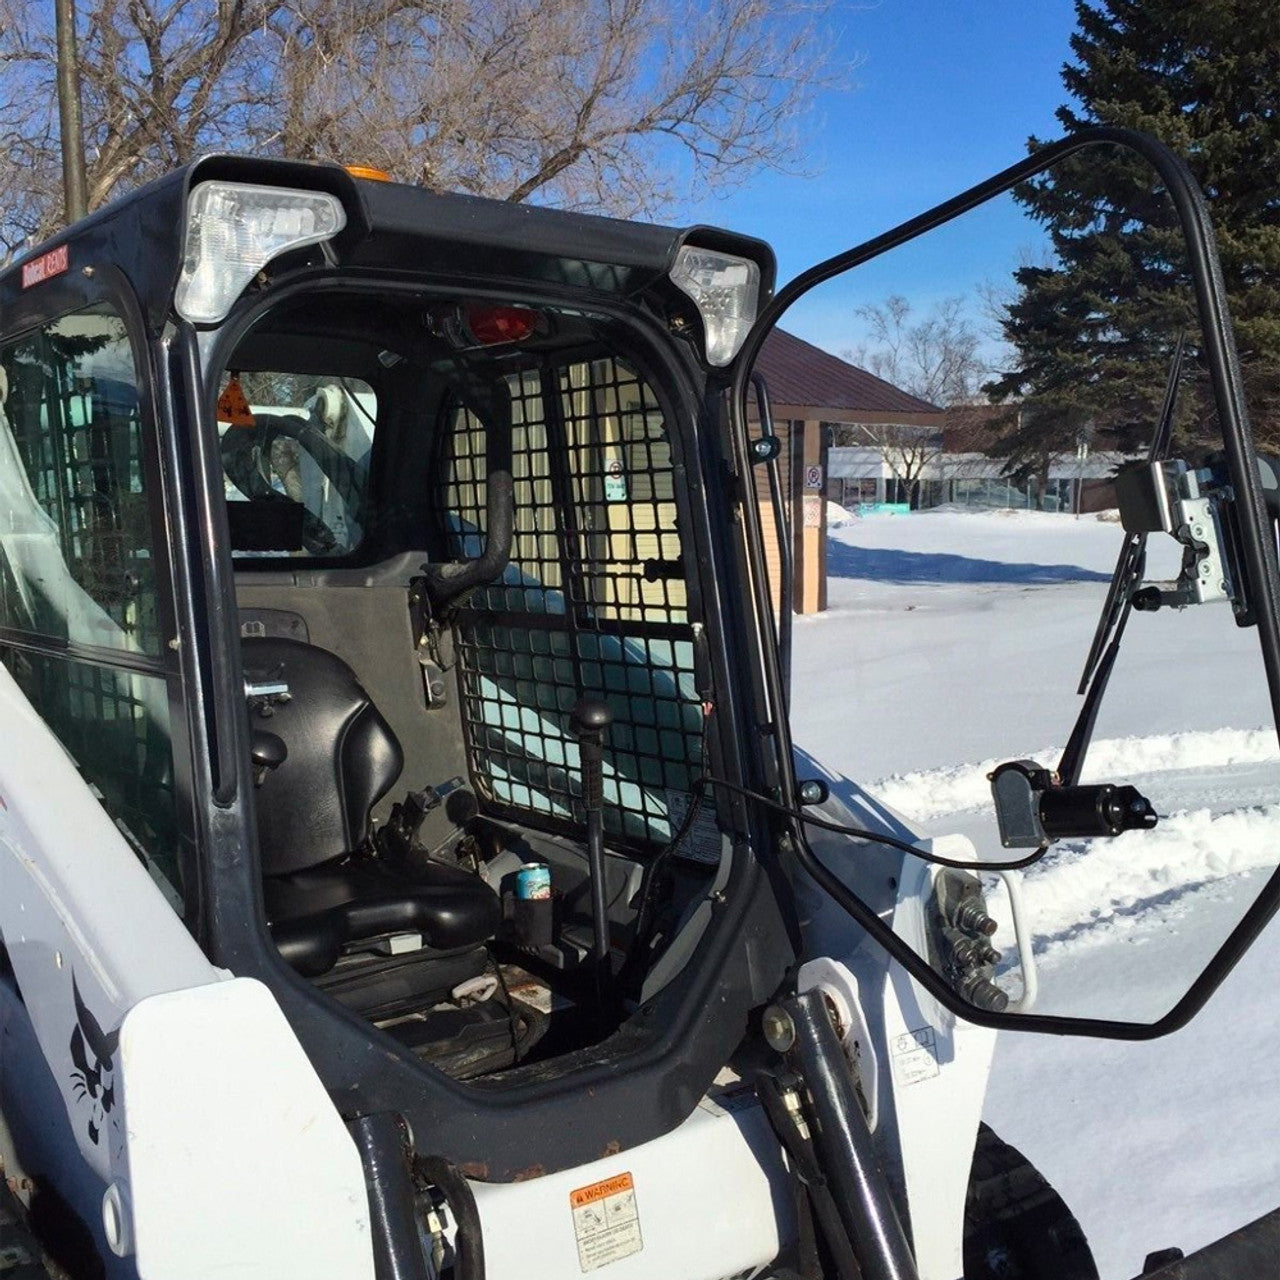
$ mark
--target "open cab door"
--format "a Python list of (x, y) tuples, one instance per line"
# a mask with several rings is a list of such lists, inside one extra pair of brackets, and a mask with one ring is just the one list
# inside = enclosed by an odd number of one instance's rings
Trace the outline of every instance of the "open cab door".
[[(1232, 968), (1280, 903), (1280, 619), (1276, 561), (1277, 467), (1257, 450), (1249, 413), (1266, 433), (1277, 431), (1271, 372), (1239, 359), (1206, 202), (1182, 161), (1150, 137), (1101, 128), (1065, 139), (902, 226), (810, 269), (778, 293), (748, 337), (734, 373), (733, 416), (740, 457), (772, 467), (762, 350), (781, 326), (914, 387), (919, 416), (850, 410), (836, 426), (851, 472), (850, 505), (864, 504), (829, 547), (833, 607), (864, 615), (848, 649), (823, 652), (818, 666), (844, 689), (842, 727), (823, 718), (797, 669), (794, 708), (831, 763), (863, 785), (802, 786), (786, 768), (779, 801), (808, 807), (794, 831), (799, 864), (902, 963), (929, 998), (983, 1025), (1126, 1038), (1154, 1038), (1185, 1024)], [(748, 518), (758, 568), (756, 607), (763, 620), (776, 608), (763, 568), (772, 515)], [(788, 759), (786, 639), (768, 658), (783, 757)], [(964, 296), (951, 299), (957, 261), (975, 264)]]

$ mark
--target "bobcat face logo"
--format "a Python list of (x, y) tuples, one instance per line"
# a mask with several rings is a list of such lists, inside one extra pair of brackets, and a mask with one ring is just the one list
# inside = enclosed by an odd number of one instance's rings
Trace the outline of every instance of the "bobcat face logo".
[(115, 1106), (114, 1058), (118, 1048), (119, 1032), (105, 1033), (83, 1002), (73, 975), (73, 994), (78, 1022), (71, 1035), (70, 1052), (75, 1068), (71, 1075), (74, 1091), (78, 1100), (89, 1105), (87, 1133), (91, 1142), (98, 1145), (103, 1129)]

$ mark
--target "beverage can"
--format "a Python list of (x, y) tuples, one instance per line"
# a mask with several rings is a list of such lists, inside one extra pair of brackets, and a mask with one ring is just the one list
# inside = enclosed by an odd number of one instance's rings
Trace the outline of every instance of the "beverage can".
[(526, 900), (547, 899), (551, 897), (551, 876), (549, 867), (540, 863), (529, 863), (523, 865), (516, 874), (515, 890), (517, 899)]

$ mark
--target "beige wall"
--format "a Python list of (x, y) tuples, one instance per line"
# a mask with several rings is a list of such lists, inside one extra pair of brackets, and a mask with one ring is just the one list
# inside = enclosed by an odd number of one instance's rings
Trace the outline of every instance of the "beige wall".
[[(807, 614), (824, 610), (827, 605), (825, 508), (818, 508), (823, 515), (816, 527), (805, 525), (805, 494), (822, 499), (822, 490), (805, 490), (805, 469), (813, 464), (821, 466), (825, 477), (826, 451), (821, 423), (813, 419), (785, 417), (775, 409), (774, 429), (781, 443), (779, 462), (781, 485), (791, 524), (794, 572), (792, 606), (796, 613)], [(755, 466), (755, 486), (761, 513), (765, 554), (774, 608), (780, 607), (781, 558), (766, 466)]]

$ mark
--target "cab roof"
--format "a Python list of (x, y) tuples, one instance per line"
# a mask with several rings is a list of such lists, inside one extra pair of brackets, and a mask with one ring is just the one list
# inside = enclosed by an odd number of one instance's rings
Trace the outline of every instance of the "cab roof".
[(414, 186), (355, 177), (341, 166), (215, 154), (202, 158), (119, 199), (33, 249), (0, 274), (0, 308), (39, 282), (48, 263), (60, 272), (108, 262), (118, 266), (133, 283), (150, 326), (157, 331), (169, 317), (183, 254), (183, 223), (188, 191), (202, 181), (219, 180), (324, 191), (339, 197), (347, 213), (347, 227), (332, 241), (339, 267), (419, 273), (480, 280), (514, 279), (623, 298), (636, 298), (652, 290), (669, 299), (674, 287), (667, 278), (677, 251), (685, 242), (748, 258), (761, 267), (761, 303), (772, 293), (776, 266), (771, 249), (762, 241), (704, 225), (679, 229), (461, 195), (435, 194)]

